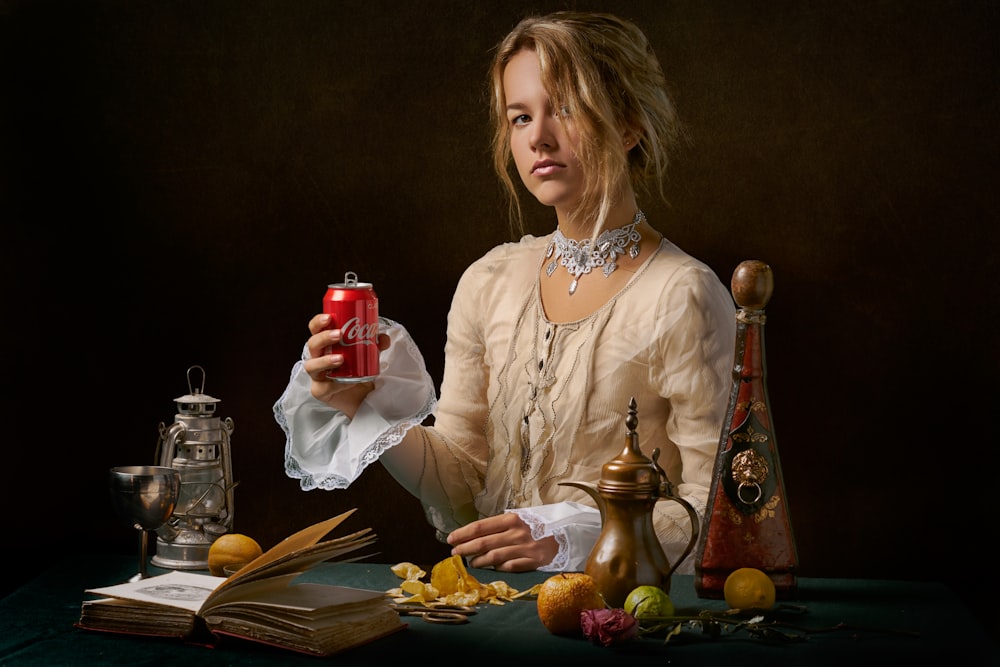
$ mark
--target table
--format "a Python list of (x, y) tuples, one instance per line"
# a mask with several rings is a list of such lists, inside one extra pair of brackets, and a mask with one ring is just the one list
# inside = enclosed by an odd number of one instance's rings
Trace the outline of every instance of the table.
[[(121, 582), (136, 570), (134, 559), (118, 555), (77, 556), (46, 572), (0, 600), (0, 666), (119, 665), (312, 665), (328, 660), (340, 665), (437, 664), (456, 666), (562, 664), (574, 666), (595, 664), (688, 665), (844, 665), (848, 660), (872, 665), (888, 659), (897, 664), (1000, 665), (1000, 650), (953, 591), (938, 583), (871, 580), (800, 578), (796, 603), (807, 610), (791, 619), (804, 626), (823, 627), (843, 622), (862, 629), (809, 634), (805, 642), (773, 645), (738, 631), (712, 640), (689, 628), (669, 642), (647, 638), (612, 647), (595, 646), (583, 639), (552, 636), (540, 623), (533, 600), (518, 600), (502, 606), (483, 605), (468, 625), (436, 625), (409, 617), (407, 629), (371, 644), (326, 659), (307, 656), (236, 640), (211, 648), (169, 640), (111, 635), (75, 629), (85, 589)], [(361, 563), (326, 563), (303, 575), (304, 579), (387, 591), (400, 583), (387, 564)], [(697, 598), (692, 576), (674, 575), (669, 593), (679, 610), (725, 610), (724, 601)], [(482, 583), (501, 580), (523, 591), (550, 575), (538, 572), (511, 575), (485, 570), (469, 570)]]

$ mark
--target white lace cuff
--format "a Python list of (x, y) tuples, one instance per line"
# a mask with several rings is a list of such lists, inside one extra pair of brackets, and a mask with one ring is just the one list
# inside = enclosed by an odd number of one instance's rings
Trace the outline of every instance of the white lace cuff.
[(374, 381), (374, 390), (366, 397), (352, 420), (311, 395), (311, 379), (304, 371), (301, 359), (293, 367), (288, 386), (273, 407), (275, 419), (286, 435), (285, 470), (289, 477), (300, 480), (302, 490), (345, 488), (358, 478), (365, 468), (380, 457), (384, 451), (399, 443), (406, 431), (423, 421), (436, 407), (436, 393), (420, 351), (403, 326), (386, 318), (379, 318), (379, 331), (390, 336), (391, 346), (380, 354), (380, 374)]
[(539, 567), (539, 571), (559, 572), (564, 571), (583, 571), (587, 560), (601, 532), (601, 516), (597, 509), (571, 501), (525, 508), (511, 509), (505, 511), (515, 513), (530, 527), (533, 539), (538, 540), (551, 535), (556, 539), (559, 549), (556, 555), (549, 564)]

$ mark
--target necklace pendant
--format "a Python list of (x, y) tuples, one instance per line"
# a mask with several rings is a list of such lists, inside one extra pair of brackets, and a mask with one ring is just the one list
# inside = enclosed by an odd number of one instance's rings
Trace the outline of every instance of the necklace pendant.
[(569, 288), (568, 292), (571, 297), (574, 294), (577, 288), (578, 283), (578, 279), (574, 278), (569, 287)]
[(551, 277), (555, 270), (557, 265), (555, 261), (551, 261), (546, 268), (546, 273), (547, 277)]

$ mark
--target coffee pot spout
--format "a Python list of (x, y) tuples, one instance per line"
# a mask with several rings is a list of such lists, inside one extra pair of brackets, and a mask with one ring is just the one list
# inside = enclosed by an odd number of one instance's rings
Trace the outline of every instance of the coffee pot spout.
[(586, 492), (591, 498), (597, 506), (600, 512), (602, 523), (606, 520), (606, 504), (604, 499), (596, 488), (584, 483), (571, 481), (569, 482), (561, 482), (560, 486), (570, 486), (578, 488)]

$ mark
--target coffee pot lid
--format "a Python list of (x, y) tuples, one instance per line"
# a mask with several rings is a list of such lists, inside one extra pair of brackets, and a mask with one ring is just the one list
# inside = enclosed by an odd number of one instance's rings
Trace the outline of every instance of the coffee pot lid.
[(597, 488), (603, 491), (658, 494), (662, 478), (660, 470), (654, 461), (643, 454), (638, 443), (638, 436), (636, 431), (638, 424), (637, 405), (634, 397), (630, 399), (626, 423), (627, 431), (624, 448), (620, 454), (602, 467), (602, 476)]

